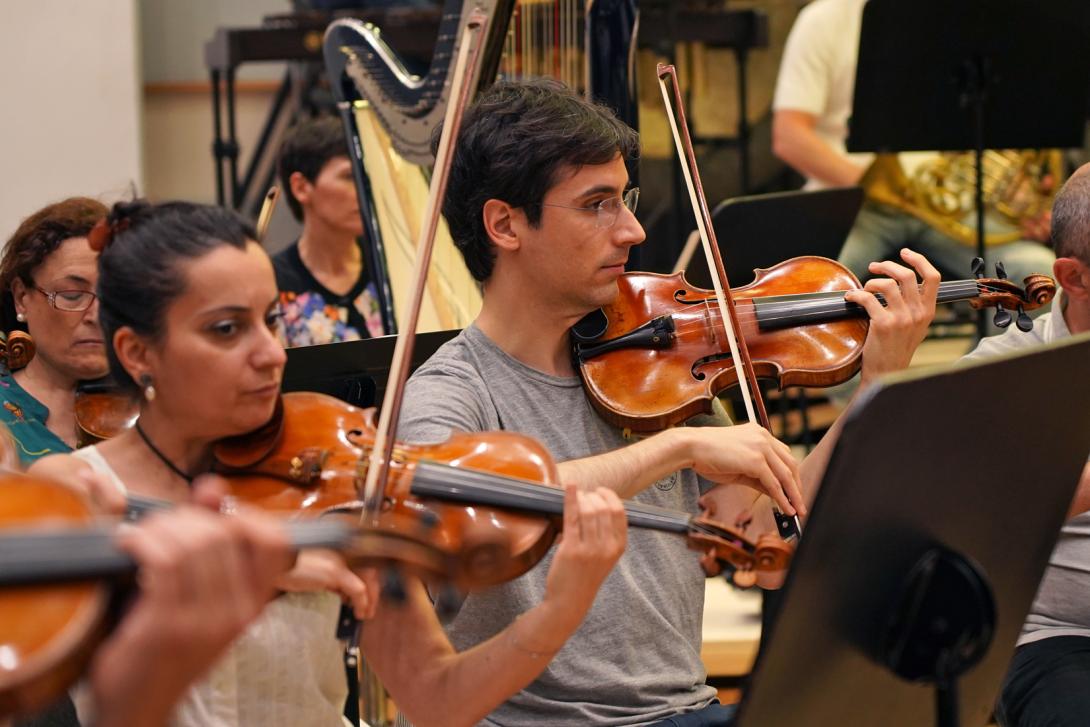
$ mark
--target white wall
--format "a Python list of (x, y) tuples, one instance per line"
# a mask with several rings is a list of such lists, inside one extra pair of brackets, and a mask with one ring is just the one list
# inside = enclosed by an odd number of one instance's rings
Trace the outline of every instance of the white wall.
[[(145, 82), (206, 81), (209, 76), (204, 61), (204, 45), (220, 27), (259, 27), (266, 16), (290, 13), (291, 0), (140, 0), (140, 28), (144, 46), (142, 64)], [(279, 80), (283, 72), (283, 63), (249, 63), (241, 67), (237, 76), (241, 79), (266, 79)]]
[[(265, 16), (286, 13), (292, 8), (289, 0), (139, 0), (144, 91), (143, 140), (145, 191), (152, 200), (181, 199), (203, 202), (215, 202), (215, 177), (212, 151), (213, 123), (208, 71), (204, 59), (204, 47), (219, 27), (258, 28)], [(272, 103), (276, 85), (284, 74), (285, 63), (246, 63), (237, 69), (236, 134), (240, 148), (239, 167), (241, 176), (251, 156)]]
[(21, 219), (47, 203), (72, 195), (96, 196), (108, 202), (127, 195), (131, 183), (142, 189), (140, 84), (135, 0), (38, 0), (19, 2), (0, 1), (0, 216), (0, 244), (8, 238)]

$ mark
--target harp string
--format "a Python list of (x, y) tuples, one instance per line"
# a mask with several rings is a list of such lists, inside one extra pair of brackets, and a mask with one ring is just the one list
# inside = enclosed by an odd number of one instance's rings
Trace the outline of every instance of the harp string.
[(500, 66), (500, 77), (512, 80), (546, 76), (558, 79), (578, 91), (585, 92), (586, 64), (584, 48), (586, 1), (582, 0), (517, 0), (504, 43), (504, 51)]

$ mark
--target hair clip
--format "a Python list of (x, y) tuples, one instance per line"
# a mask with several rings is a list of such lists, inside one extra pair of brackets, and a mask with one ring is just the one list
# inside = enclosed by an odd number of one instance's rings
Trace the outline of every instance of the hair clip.
[(111, 223), (106, 217), (98, 221), (90, 231), (87, 236), (91, 248), (97, 252), (101, 252), (112, 243), (116, 235), (128, 229), (131, 221), (127, 218), (123, 218)]

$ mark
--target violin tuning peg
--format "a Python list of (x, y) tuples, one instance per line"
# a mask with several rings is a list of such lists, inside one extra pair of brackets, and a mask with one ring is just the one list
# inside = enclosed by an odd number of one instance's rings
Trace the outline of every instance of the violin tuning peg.
[(385, 571), (383, 579), (382, 592), (383, 597), (398, 605), (404, 604), (407, 598), (407, 594), (402, 576), (398, 570), (391, 568)]
[(971, 263), (971, 273), (974, 278), (982, 278), (984, 273), (985, 264), (983, 258), (979, 257), (974, 257)]
[(997, 278), (1003, 280), (1007, 279), (1007, 275), (1004, 264), (1000, 261), (995, 264), (996, 276)]
[(434, 606), (438, 617), (441, 623), (446, 624), (453, 620), (460, 609), (464, 601), (464, 595), (450, 584), (444, 584), (435, 595)]
[(1002, 305), (997, 305), (995, 314), (993, 320), (994, 325), (999, 328), (1005, 328), (1009, 326), (1012, 321), (1012, 317), (1010, 313), (1004, 309)]
[(736, 587), (743, 590), (751, 588), (757, 583), (757, 575), (756, 571), (750, 570), (735, 570), (731, 577), (731, 583)]
[(1016, 325), (1018, 329), (1024, 332), (1028, 332), (1032, 330), (1033, 326), (1033, 321), (1024, 310), (1023, 306), (1019, 305), (1017, 308), (1017, 312)]

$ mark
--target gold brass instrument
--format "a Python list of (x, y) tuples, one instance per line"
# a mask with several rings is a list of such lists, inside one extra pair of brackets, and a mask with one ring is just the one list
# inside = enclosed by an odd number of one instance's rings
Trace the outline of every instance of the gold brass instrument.
[[(962, 244), (976, 246), (975, 193), (976, 172), (973, 153), (942, 153), (921, 165), (910, 174), (905, 172), (896, 154), (879, 154), (860, 181), (868, 200), (896, 208), (918, 218)], [(990, 246), (1017, 241), (1024, 237), (1019, 227), (1021, 221), (1038, 216), (1051, 207), (1054, 195), (1062, 180), (1062, 158), (1059, 150), (986, 150), (983, 157), (983, 191), (988, 226), (993, 229), (985, 234), (985, 244)]]

